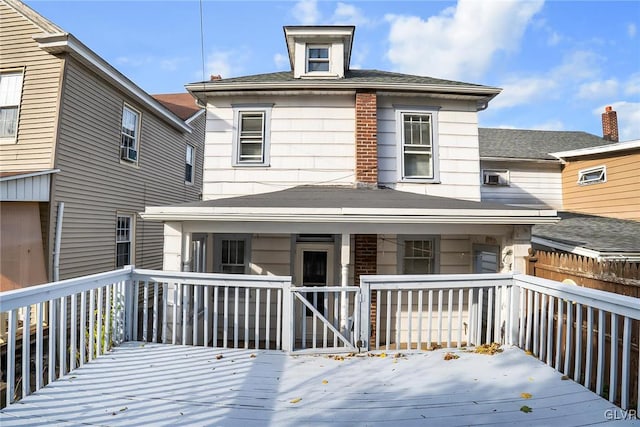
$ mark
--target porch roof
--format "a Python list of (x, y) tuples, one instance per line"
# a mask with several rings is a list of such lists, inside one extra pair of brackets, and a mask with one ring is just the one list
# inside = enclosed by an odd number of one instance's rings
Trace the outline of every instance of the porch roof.
[(558, 221), (555, 210), (533, 209), (516, 206), (424, 195), (384, 188), (371, 188), (336, 186), (317, 186), (305, 185), (274, 192), (227, 198), (170, 206), (147, 207), (142, 217), (146, 219), (170, 221), (190, 221), (215, 220), (288, 222), (289, 221), (342, 223), (347, 222), (392, 223), (499, 224), (528, 224), (551, 223)]

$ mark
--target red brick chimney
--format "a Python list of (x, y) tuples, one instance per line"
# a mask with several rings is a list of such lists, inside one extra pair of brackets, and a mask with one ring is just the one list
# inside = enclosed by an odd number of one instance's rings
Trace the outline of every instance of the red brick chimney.
[(210, 77), (210, 81), (214, 81), (221, 80), (221, 75), (213, 75), (213, 73)]
[(616, 111), (613, 110), (611, 106), (607, 106), (604, 113), (602, 114), (602, 118), (603, 138), (609, 141), (618, 142), (619, 140), (618, 130), (617, 115)]
[(378, 179), (377, 130), (377, 96), (375, 91), (358, 91), (356, 94), (355, 106), (356, 116), (356, 131), (355, 135), (356, 149), (355, 181), (357, 185), (377, 187)]

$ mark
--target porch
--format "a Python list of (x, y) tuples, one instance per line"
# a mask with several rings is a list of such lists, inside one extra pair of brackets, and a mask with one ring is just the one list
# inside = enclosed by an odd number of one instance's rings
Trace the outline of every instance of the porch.
[[(56, 415), (55, 420), (86, 418), (100, 424), (125, 424), (163, 421), (190, 414), (183, 424), (234, 424), (242, 417), (263, 424), (324, 423), (342, 413), (345, 424), (388, 423), (420, 423), (424, 416), (448, 425), (518, 422), (544, 424), (575, 419), (577, 424), (608, 421), (607, 417), (633, 417), (638, 407), (638, 341), (640, 306), (637, 299), (526, 276), (506, 274), (401, 276), (363, 276), (359, 287), (295, 287), (289, 277), (151, 271), (131, 268), (4, 293), (0, 299), (4, 343), (1, 364), (6, 389), (2, 421), (31, 424), (38, 421), (28, 417)], [(498, 341), (506, 351), (492, 356), (469, 353), (467, 349)], [(444, 361), (446, 351), (459, 355), (459, 359)], [(531, 413), (520, 412), (523, 405), (534, 409)]]

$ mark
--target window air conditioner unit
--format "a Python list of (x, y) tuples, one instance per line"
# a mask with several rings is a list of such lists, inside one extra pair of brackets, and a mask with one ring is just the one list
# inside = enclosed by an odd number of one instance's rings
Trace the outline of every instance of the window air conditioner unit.
[(488, 174), (484, 176), (484, 184), (489, 185), (499, 185), (500, 183), (500, 176), (496, 174)]
[(137, 151), (133, 148), (125, 147), (121, 147), (121, 159), (125, 160), (126, 161), (135, 162), (137, 159)]

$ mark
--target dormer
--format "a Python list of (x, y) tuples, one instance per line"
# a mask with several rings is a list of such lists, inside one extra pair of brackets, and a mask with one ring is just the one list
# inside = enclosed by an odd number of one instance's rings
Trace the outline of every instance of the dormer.
[(295, 78), (310, 79), (337, 79), (344, 78), (345, 74), (349, 67), (354, 31), (355, 26), (285, 26), (284, 31), (291, 67)]

